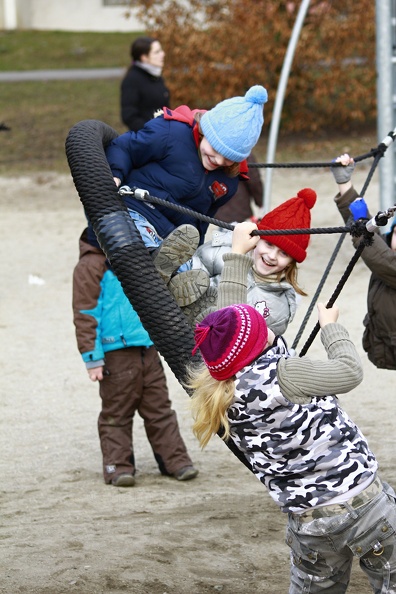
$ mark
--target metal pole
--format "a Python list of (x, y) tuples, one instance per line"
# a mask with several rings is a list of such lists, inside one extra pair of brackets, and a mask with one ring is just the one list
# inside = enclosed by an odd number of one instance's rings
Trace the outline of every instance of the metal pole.
[[(302, 0), (289, 42), (282, 68), (275, 100), (270, 129), (266, 163), (273, 163), (276, 147), (282, 108), (290, 70), (298, 40), (300, 35), (301, 30), (307, 11), (310, 4), (310, 0)], [(265, 176), (263, 208), (263, 213), (269, 212), (270, 206), (272, 170), (272, 168), (267, 168)]]
[[(396, 27), (396, 15), (392, 13), (392, 0), (376, 0), (376, 54), (377, 76), (377, 130), (379, 143), (395, 127), (394, 115), (395, 111), (394, 82), (393, 71), (396, 59), (394, 52), (392, 34)], [(395, 154), (395, 147), (391, 146), (379, 163), (380, 199), (380, 210), (385, 210), (395, 203), (395, 181), (394, 176)]]

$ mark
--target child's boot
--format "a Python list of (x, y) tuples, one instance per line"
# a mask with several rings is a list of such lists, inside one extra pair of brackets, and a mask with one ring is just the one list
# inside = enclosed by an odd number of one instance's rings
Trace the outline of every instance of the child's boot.
[(199, 270), (190, 270), (176, 274), (168, 283), (168, 289), (180, 307), (184, 307), (194, 303), (195, 302), (204, 295), (209, 287), (210, 281), (209, 274), (200, 268)]
[(203, 318), (210, 313), (217, 310), (218, 291), (216, 287), (209, 286), (206, 292), (197, 300), (191, 304), (182, 308), (183, 313), (186, 317), (192, 326), (194, 328), (196, 323), (202, 321)]
[(160, 246), (153, 254), (154, 263), (164, 282), (168, 284), (172, 276), (180, 266), (189, 260), (193, 255), (199, 245), (200, 237), (198, 230), (193, 225), (185, 224), (178, 227), (166, 237)]

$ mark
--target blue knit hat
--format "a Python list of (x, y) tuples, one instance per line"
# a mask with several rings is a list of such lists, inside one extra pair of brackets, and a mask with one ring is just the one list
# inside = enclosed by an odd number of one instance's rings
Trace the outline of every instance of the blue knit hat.
[(224, 157), (235, 162), (241, 162), (248, 157), (259, 138), (264, 120), (263, 107), (268, 98), (266, 89), (258, 84), (248, 90), (244, 97), (236, 97), (222, 101), (202, 116), (200, 122), (202, 131), (207, 140), (214, 150)]

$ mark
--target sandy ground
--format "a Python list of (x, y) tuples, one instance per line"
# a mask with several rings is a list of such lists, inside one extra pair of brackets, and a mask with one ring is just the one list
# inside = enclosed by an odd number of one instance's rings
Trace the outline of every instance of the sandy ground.
[[(84, 224), (82, 208), (70, 178), (51, 173), (29, 178), (10, 179), (0, 178), (2, 223), (0, 350), (1, 378), (0, 452), (1, 482), (0, 592), (7, 594), (115, 593), (152, 594), (200, 594), (218, 592), (230, 594), (282, 594), (288, 591), (288, 549), (284, 542), (285, 518), (262, 486), (216, 436), (202, 453), (192, 435), (188, 397), (170, 371), (166, 370), (170, 389), (185, 441), (200, 473), (196, 480), (184, 483), (160, 476), (138, 417), (134, 437), (138, 468), (137, 485), (130, 489), (119, 489), (103, 484), (96, 421), (100, 404), (97, 385), (90, 383), (76, 347), (71, 308), (71, 274), (78, 255), (78, 238)], [(363, 384), (340, 401), (362, 428), (379, 460), (383, 478), (396, 485), (394, 414), (395, 400), (394, 373), (378, 370), (369, 363), (361, 347), (362, 321), (364, 317), (368, 271), (359, 261), (338, 301), (341, 317), (361, 351), (365, 375)], [(332, 199), (335, 187), (331, 174), (323, 170), (281, 170), (273, 176), (273, 207), (307, 185), (318, 191), (318, 202), (313, 211), (313, 226), (336, 226), (343, 224)], [(339, 235), (314, 235), (299, 277), (310, 297), (304, 298), (286, 336), (292, 344)], [(330, 297), (353, 252), (347, 236), (322, 293), (324, 301)], [(349, 594), (370, 593), (368, 582), (355, 564)], [(375, 176), (366, 196), (374, 211), (378, 210), (378, 184)], [(317, 319), (313, 315), (296, 350), (301, 350)], [(318, 337), (308, 351), (309, 356), (324, 356)], [(368, 171), (361, 166), (354, 179), (359, 190)]]

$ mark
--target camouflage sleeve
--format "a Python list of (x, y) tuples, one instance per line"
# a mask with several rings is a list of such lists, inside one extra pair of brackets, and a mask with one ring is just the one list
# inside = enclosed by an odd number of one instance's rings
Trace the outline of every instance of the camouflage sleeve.
[(312, 397), (341, 394), (349, 392), (361, 383), (363, 376), (361, 361), (354, 345), (350, 339), (347, 330), (337, 322), (325, 326), (321, 332), (321, 339), (328, 356), (328, 361), (313, 360), (307, 357), (291, 357), (287, 359), (281, 359), (278, 364), (277, 373), (280, 388), (284, 396), (292, 402), (303, 404), (309, 402)]

